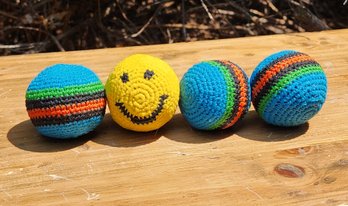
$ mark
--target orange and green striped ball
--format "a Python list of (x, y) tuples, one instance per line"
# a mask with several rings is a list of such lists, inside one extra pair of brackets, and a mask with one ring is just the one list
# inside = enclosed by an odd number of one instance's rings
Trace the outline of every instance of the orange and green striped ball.
[(253, 73), (250, 80), (252, 91), (252, 101), (255, 108), (261, 118), (270, 124), (278, 126), (295, 126), (303, 124), (317, 114), (322, 107), (325, 101), (327, 92), (327, 80), (321, 65), (308, 55), (303, 53), (291, 50), (285, 50), (273, 54), (264, 59), (256, 68)]
[(204, 61), (194, 65), (184, 75), (180, 83), (180, 97), (179, 106), (184, 117), (192, 127), (201, 130), (208, 130), (225, 129), (234, 125), (242, 119), (248, 111), (250, 104), (250, 88), (247, 75), (245, 73), (239, 66), (229, 61), (221, 61), (216, 60), (212, 61)]
[(88, 133), (96, 128), (101, 123), (105, 113), (106, 103), (106, 98), (103, 84), (94, 72), (87, 68), (80, 65), (64, 64), (58, 64), (49, 67), (40, 72), (31, 82), (28, 87), (26, 93), (26, 106), (28, 114), (33, 124), (36, 128), (38, 132), (47, 137), (63, 139), (75, 138)]

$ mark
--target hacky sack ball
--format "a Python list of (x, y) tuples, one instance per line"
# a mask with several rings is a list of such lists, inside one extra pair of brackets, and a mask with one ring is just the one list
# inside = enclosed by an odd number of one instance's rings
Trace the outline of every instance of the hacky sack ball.
[(244, 117), (250, 106), (250, 89), (247, 76), (243, 70), (237, 65), (229, 61), (204, 61), (197, 64), (190, 68), (184, 75), (180, 83), (180, 99), (179, 106), (184, 117), (192, 127), (202, 130), (208, 130), (225, 129), (234, 125)]
[(322, 68), (315, 60), (306, 54), (290, 50), (285, 50), (271, 55), (266, 58), (257, 66), (252, 75), (250, 80), (252, 91), (252, 101), (254, 106), (260, 117), (270, 124), (280, 126), (295, 126), (300, 125), (306, 122), (318, 113), (325, 101), (327, 92), (327, 82), (326, 77)]
[(105, 112), (106, 102), (106, 98), (103, 85), (95, 73), (87, 68), (79, 65), (65, 64), (58, 64), (49, 67), (40, 72), (31, 82), (28, 87), (26, 93), (26, 105), (27, 111), (31, 120), (38, 132), (47, 137), (64, 139), (77, 137), (85, 134), (95, 129), (102, 121)]
[(108, 103), (111, 115), (115, 122), (124, 128), (135, 131), (142, 132), (150, 131), (158, 129), (170, 120), (173, 116), (177, 108), (179, 96), (179, 80), (171, 67), (165, 62), (158, 58), (149, 55), (141, 54), (136, 54), (126, 58), (118, 64), (110, 75), (105, 86)]

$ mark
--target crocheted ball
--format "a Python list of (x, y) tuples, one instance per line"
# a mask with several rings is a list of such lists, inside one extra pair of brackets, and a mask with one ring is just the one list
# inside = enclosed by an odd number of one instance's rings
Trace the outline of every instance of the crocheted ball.
[(271, 55), (262, 61), (255, 69), (250, 79), (252, 91), (252, 101), (255, 108), (258, 113), (267, 123), (279, 126), (294, 126), (302, 124), (306, 122), (318, 113), (326, 99), (327, 87), (327, 80), (322, 68), (314, 59), (307, 55), (296, 51), (286, 50)]
[(49, 67), (40, 72), (32, 81), (29, 86), (26, 93), (26, 105), (27, 111), (32, 122), (38, 131), (43, 135), (48, 137), (64, 139), (69, 138), (75, 138), (91, 131), (97, 127), (101, 122), (105, 113), (106, 101), (104, 87), (102, 83), (94, 72), (80, 65), (58, 64)]
[(114, 121), (124, 128), (135, 131), (143, 132), (155, 130), (159, 128), (169, 121), (173, 116), (177, 108), (179, 96), (179, 82), (177, 77), (172, 68), (165, 62), (158, 58), (152, 56), (141, 54), (137, 54), (128, 57), (118, 64), (110, 75), (105, 86), (110, 112)]
[(180, 100), (179, 104), (182, 114), (192, 127), (203, 130), (225, 129), (231, 127), (244, 117), (250, 106), (250, 89), (247, 76), (243, 70), (237, 65), (228, 61), (205, 61), (197, 64), (190, 68), (186, 74), (183, 77), (180, 83)]

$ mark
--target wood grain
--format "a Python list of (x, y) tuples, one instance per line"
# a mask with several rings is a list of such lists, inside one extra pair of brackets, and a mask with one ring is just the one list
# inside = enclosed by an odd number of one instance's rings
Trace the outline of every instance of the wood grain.
[[(323, 205), (339, 205), (348, 204), (348, 128), (347, 124), (348, 106), (348, 29), (322, 32), (281, 35), (174, 44), (59, 53), (40, 54), (4, 57), (0, 59), (0, 205), (64, 205), (68, 203), (72, 205)], [(294, 49), (307, 53), (316, 59), (323, 67), (327, 75), (329, 88), (327, 101), (320, 113), (307, 124), (291, 129), (281, 129), (267, 125), (251, 110), (241, 125), (233, 130), (213, 132), (200, 132), (191, 129), (178, 111), (173, 120), (156, 132), (144, 133), (137, 133), (124, 130), (115, 124), (108, 113), (101, 126), (95, 131), (81, 139), (70, 141), (55, 141), (40, 137), (29, 120), (25, 110), (24, 97), (27, 85), (38, 72), (47, 66), (57, 63), (71, 63), (82, 64), (96, 71), (104, 82), (114, 66), (123, 58), (134, 53), (146, 53), (160, 57), (169, 62), (180, 78), (191, 65), (203, 60), (220, 59), (231, 60), (247, 70), (248, 76), (262, 58), (272, 53), (284, 49)]]

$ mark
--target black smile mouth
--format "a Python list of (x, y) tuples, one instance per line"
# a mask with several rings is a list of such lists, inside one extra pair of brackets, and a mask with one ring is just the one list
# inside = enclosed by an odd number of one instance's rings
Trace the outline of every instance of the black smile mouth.
[(127, 109), (122, 102), (118, 102), (115, 104), (125, 116), (129, 118), (133, 123), (138, 124), (147, 124), (152, 122), (156, 120), (156, 118), (161, 111), (163, 110), (164, 102), (168, 97), (168, 95), (161, 95), (159, 101), (157, 108), (152, 112), (150, 116), (146, 117), (139, 117), (131, 114)]

